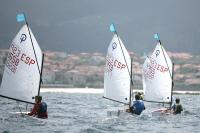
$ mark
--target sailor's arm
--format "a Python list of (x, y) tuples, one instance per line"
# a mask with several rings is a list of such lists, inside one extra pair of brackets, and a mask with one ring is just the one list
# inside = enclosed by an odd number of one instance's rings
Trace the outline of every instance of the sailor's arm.
[(37, 115), (39, 107), (37, 104), (35, 104), (31, 112), (27, 114), (30, 116), (35, 115)]

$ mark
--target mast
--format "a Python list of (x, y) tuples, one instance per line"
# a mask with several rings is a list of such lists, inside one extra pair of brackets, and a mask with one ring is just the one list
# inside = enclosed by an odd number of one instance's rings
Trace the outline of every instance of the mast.
[(130, 90), (129, 103), (129, 108), (130, 110), (132, 99), (133, 86), (132, 73), (132, 65), (133, 59), (131, 57), (131, 70), (130, 83)]
[(40, 91), (42, 80), (42, 76), (43, 68), (44, 58), (44, 54), (42, 54), (42, 62), (40, 74), (40, 79), (38, 91), (38, 97), (40, 95)]
[(172, 106), (173, 101), (171, 100), (173, 100), (172, 96), (174, 87), (173, 76), (174, 78), (174, 63), (172, 63), (172, 83), (171, 94), (171, 98), (170, 109)]

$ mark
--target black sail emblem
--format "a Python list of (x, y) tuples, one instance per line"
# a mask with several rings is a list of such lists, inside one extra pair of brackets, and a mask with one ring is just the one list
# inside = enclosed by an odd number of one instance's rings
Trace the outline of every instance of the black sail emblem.
[(156, 50), (156, 58), (160, 53), (160, 51), (158, 50)]
[(113, 50), (117, 48), (117, 45), (115, 41), (112, 45), (112, 50)]
[(20, 44), (21, 43), (26, 40), (27, 37), (26, 34), (21, 34), (20, 40)]

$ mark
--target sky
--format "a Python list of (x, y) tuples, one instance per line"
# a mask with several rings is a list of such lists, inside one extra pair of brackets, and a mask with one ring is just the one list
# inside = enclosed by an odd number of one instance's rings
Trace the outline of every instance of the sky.
[(119, 35), (128, 51), (132, 51), (139, 54), (152, 52), (155, 47), (156, 42), (153, 37), (154, 33), (159, 33), (163, 45), (167, 51), (176, 52), (187, 52), (195, 54), (200, 54), (200, 7), (199, 9), (200, 0), (0, 0), (0, 48), (4, 48), (8, 49), (13, 39), (23, 24), (16, 21), (16, 15), (21, 12), (25, 13), (30, 27), (38, 42), (42, 50), (61, 51), (70, 53), (89, 52), (101, 52), (106, 53), (109, 44), (114, 34), (109, 31), (109, 25), (114, 22)]

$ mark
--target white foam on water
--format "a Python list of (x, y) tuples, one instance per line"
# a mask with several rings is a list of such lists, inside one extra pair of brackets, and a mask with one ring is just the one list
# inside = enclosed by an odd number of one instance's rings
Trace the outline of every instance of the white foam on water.
[(99, 89), (89, 88), (41, 88), (41, 92), (57, 92), (72, 93), (94, 93), (95, 94), (102, 93), (105, 91), (103, 89)]
[[(97, 88), (99, 89), (95, 88), (41, 88), (40, 92), (57, 92), (72, 93), (90, 93), (97, 94), (104, 93), (104, 89), (102, 88)], [(200, 93), (200, 91), (173, 91), (173, 94), (184, 94), (199, 95)], [(144, 92), (141, 90), (133, 90), (133, 92)]]

